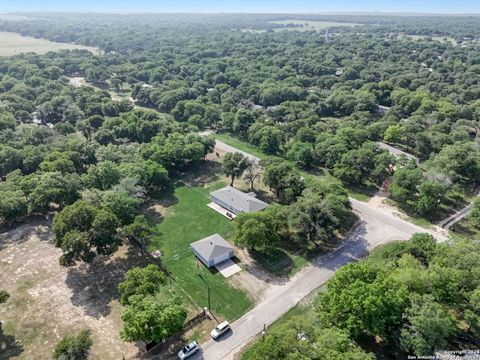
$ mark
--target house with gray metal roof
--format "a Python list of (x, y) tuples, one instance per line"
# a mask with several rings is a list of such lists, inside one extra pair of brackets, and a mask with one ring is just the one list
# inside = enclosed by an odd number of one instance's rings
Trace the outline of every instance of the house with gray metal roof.
[(256, 198), (255, 193), (245, 193), (230, 186), (227, 186), (223, 188), (210, 193), (211, 200), (225, 209), (232, 212), (233, 214), (237, 214), (242, 212), (251, 213), (259, 211), (265, 209), (268, 205), (268, 204)]
[(198, 259), (202, 261), (207, 267), (211, 267), (224, 261), (234, 257), (234, 248), (231, 244), (218, 234), (215, 234), (201, 240), (195, 242), (190, 245), (194, 253)]

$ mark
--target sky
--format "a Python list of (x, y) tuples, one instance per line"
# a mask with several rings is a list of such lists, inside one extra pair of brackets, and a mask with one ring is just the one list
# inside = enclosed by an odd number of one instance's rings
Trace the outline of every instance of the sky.
[(204, 13), (233, 12), (259, 12), (280, 13), (284, 12), (293, 13), (318, 12), (403, 12), (480, 14), (480, 0), (329, 0), (222, 0), (138, 0), (134, 1), (120, 0), (0, 0), (0, 12), (53, 11), (109, 12), (200, 12)]

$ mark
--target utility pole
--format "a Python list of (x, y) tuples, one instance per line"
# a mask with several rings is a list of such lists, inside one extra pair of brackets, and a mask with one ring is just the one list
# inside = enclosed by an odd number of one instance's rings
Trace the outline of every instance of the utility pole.
[(205, 284), (207, 288), (208, 304), (208, 309), (210, 312), (211, 308), (211, 296), (210, 287), (209, 285), (199, 271), (198, 276), (202, 279)]
[(211, 308), (211, 303), (210, 290), (210, 286), (207, 285), (208, 297), (208, 307), (209, 313)]

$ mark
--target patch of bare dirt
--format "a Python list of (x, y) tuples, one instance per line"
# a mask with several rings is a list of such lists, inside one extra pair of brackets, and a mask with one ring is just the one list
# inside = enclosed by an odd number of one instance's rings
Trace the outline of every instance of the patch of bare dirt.
[(226, 153), (226, 152), (218, 147), (215, 147), (213, 152), (207, 155), (206, 159), (208, 160), (215, 161), (220, 161)]
[(244, 290), (256, 304), (257, 303), (264, 299), (265, 292), (273, 285), (283, 284), (287, 279), (287, 278), (275, 276), (267, 271), (251, 257), (247, 250), (238, 248), (235, 252), (236, 256), (241, 262), (242, 271), (227, 279), (233, 286)]
[(367, 204), (376, 209), (384, 211), (390, 213), (391, 215), (398, 216), (402, 216), (402, 215), (398, 210), (397, 208), (387, 203), (387, 201), (389, 194), (388, 187), (388, 183), (387, 185), (383, 186), (380, 190), (376, 192), (374, 196), (370, 198)]
[(154, 224), (160, 223), (163, 219), (168, 211), (166, 204), (162, 204), (155, 199), (149, 199), (143, 203), (140, 208), (140, 212), (150, 221)]
[(49, 222), (22, 225), (0, 235), (0, 285), (11, 294), (10, 299), (0, 307), (0, 317), (4, 322), (4, 332), (16, 341), (15, 346), (9, 346), (3, 353), (7, 358), (24, 359), (47, 359), (51, 357), (53, 347), (63, 336), (88, 327), (92, 331), (93, 343), (91, 354), (91, 359), (133, 359), (138, 356), (137, 346), (122, 341), (119, 336), (121, 325), (120, 313), (121, 307), (117, 300), (116, 288), (123, 275), (136, 262), (123, 248), (108, 262), (96, 262), (89, 266), (80, 266), (68, 269), (60, 266), (58, 261), (61, 251), (53, 245)]

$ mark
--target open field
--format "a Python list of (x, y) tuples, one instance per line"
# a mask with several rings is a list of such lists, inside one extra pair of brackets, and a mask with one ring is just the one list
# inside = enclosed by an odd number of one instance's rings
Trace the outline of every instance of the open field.
[[(275, 21), (270, 21), (269, 24), (273, 24), (282, 25), (277, 28), (272, 29), (276, 32), (281, 31), (317, 31), (322, 30), (333, 27), (350, 27), (352, 26), (363, 25), (358, 23), (334, 22), (319, 21), (307, 20), (279, 20)], [(260, 33), (264, 33), (268, 30), (264, 29), (242, 29), (242, 32)], [(296, 25), (293, 27), (285, 27), (283, 26), (290, 24)]]
[(33, 18), (21, 15), (8, 14), (0, 13), (0, 20), (5, 21), (20, 21), (29, 20)]
[(215, 270), (209, 270), (202, 265), (197, 267), (196, 260), (190, 248), (191, 243), (216, 233), (228, 238), (232, 230), (232, 225), (230, 221), (207, 206), (210, 201), (208, 196), (209, 192), (224, 186), (224, 182), (217, 182), (207, 187), (180, 185), (175, 189), (175, 193), (169, 198), (163, 200), (169, 203), (166, 207), (166, 211), (163, 221), (157, 225), (156, 232), (151, 242), (150, 250), (159, 249), (162, 253), (162, 262), (172, 275), (174, 283), (186, 292), (200, 308), (207, 306), (207, 283), (211, 289), (211, 305), (213, 313), (232, 320), (246, 312), (251, 306), (251, 301), (244, 292), (229, 285), (227, 280)]
[(448, 42), (452, 44), (452, 45), (456, 45), (458, 44), (456, 40), (454, 38), (446, 36), (436, 36), (416, 35), (403, 34), (398, 36), (398, 38), (409, 38), (413, 40), (418, 40), (420, 39), (425, 40), (429, 39), (443, 43)]
[(286, 25), (291, 24), (296, 25), (296, 27), (284, 28), (279, 28), (275, 31), (284, 30), (296, 30), (301, 31), (320, 30), (332, 27), (348, 27), (352, 26), (363, 25), (358, 23), (334, 22), (317, 21), (303, 20), (283, 20), (279, 21), (270, 21), (270, 23), (282, 25)]
[(122, 325), (120, 317), (121, 307), (117, 300), (118, 296), (116, 287), (126, 270), (136, 265), (141, 265), (143, 260), (123, 247), (111, 258), (104, 262), (99, 259), (89, 266), (81, 265), (68, 269), (61, 266), (58, 261), (61, 251), (53, 245), (49, 221), (43, 220), (25, 224), (4, 233), (0, 234), (0, 286), (9, 292), (11, 297), (0, 308), (0, 319), (4, 322), (3, 329), (7, 345), (0, 355), (0, 359), (10, 359), (41, 360), (51, 358), (53, 347), (64, 335), (86, 328), (91, 329), (93, 342), (91, 353), (91, 359), (111, 360), (136, 358), (138, 350), (134, 344), (123, 342), (118, 335)]
[(44, 54), (50, 51), (52, 51), (80, 49), (87, 50), (95, 54), (99, 52), (96, 48), (79, 45), (53, 42), (45, 39), (36, 39), (32, 37), (26, 37), (16, 33), (6, 32), (0, 32), (0, 56), (11, 56), (29, 52), (33, 52), (39, 54)]

